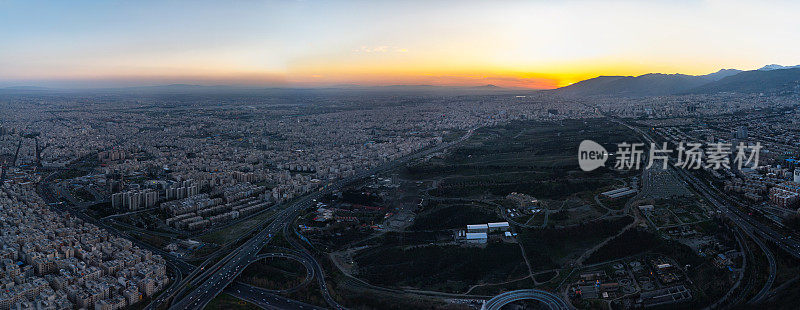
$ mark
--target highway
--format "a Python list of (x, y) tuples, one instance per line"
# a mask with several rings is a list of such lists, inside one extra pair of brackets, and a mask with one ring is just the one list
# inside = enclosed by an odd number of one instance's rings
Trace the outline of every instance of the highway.
[(314, 198), (315, 200), (319, 195), (319, 191), (302, 199), (288, 208), (282, 211), (273, 222), (255, 236), (226, 256), (216, 265), (212, 268), (208, 268), (204, 273), (200, 274), (200, 279), (204, 279), (202, 284), (188, 294), (182, 299), (171, 306), (170, 309), (202, 309), (227, 286), (235, 280), (252, 260), (252, 257), (256, 256), (260, 250), (270, 242), (273, 236), (281, 230), (283, 225), (291, 220), (297, 212), (311, 206)]
[(289, 232), (289, 225), (284, 225), (283, 230), (285, 238), (294, 248), (299, 249), (303, 258), (304, 258), (311, 262), (311, 267), (316, 276), (321, 291), (327, 303), (334, 308), (339, 309), (344, 309), (344, 307), (338, 304), (328, 291), (327, 284), (325, 281), (324, 271), (319, 263), (307, 249), (297, 242), (295, 238), (290, 237)]
[[(130, 234), (119, 230), (87, 215), (77, 208), (66, 206), (62, 209), (88, 223), (92, 223), (97, 226), (108, 231), (117, 236), (125, 238), (131, 241), (135, 245), (139, 247), (150, 251), (161, 256), (165, 259), (167, 266), (173, 273), (172, 283), (165, 291), (166, 294), (162, 293), (158, 299), (154, 301), (144, 309), (155, 309), (157, 305), (166, 300), (165, 295), (169, 295), (169, 292), (176, 290), (184, 277), (184, 274), (188, 273), (198, 268), (190, 264), (176, 258), (159, 248), (144, 242)], [(57, 203), (61, 201), (57, 198), (50, 194), (49, 181), (59, 172), (54, 172), (43, 178), (37, 186), (37, 191), (42, 198), (49, 203)]]
[[(294, 219), (301, 211), (313, 206), (318, 198), (338, 190), (354, 181), (394, 168), (408, 161), (437, 152), (466, 140), (473, 134), (475, 129), (473, 128), (458, 140), (444, 144), (390, 161), (377, 167), (340, 180), (300, 198), (277, 214), (272, 222), (253, 237), (224, 257), (216, 264), (197, 275), (195, 283), (203, 283), (190, 291), (181, 299), (173, 303), (170, 309), (202, 309), (215, 297), (234, 281), (250, 262), (252, 257), (270, 242), (272, 238)], [(315, 268), (322, 293), (331, 308), (336, 309), (344, 309), (329, 294), (321, 268)]]
[(238, 282), (235, 282), (225, 289), (225, 293), (258, 306), (264, 309), (305, 309), (318, 310), (325, 309), (316, 306), (297, 301), (287, 298), (272, 294), (271, 292), (255, 287), (246, 285)]
[(738, 209), (724, 204), (722, 198), (718, 196), (715, 192), (710, 191), (707, 186), (694, 176), (690, 175), (686, 172), (681, 170), (677, 174), (682, 176), (688, 182), (694, 186), (703, 196), (732, 221), (749, 237), (756, 243), (765, 255), (767, 259), (769, 273), (765, 284), (759, 292), (747, 302), (750, 304), (755, 304), (760, 302), (764, 299), (774, 283), (777, 273), (777, 265), (773, 253), (759, 237), (759, 235), (777, 244), (779, 242), (763, 234), (761, 230), (765, 228), (762, 224), (754, 224), (748, 221), (750, 217), (739, 213)]
[[(692, 186), (723, 215), (729, 219), (759, 246), (767, 258), (769, 274), (762, 289), (747, 302), (750, 304), (756, 304), (762, 302), (770, 290), (775, 280), (777, 273), (777, 267), (774, 255), (771, 251), (761, 239), (762, 238), (775, 244), (788, 253), (800, 259), (800, 243), (786, 236), (781, 235), (766, 225), (756, 221), (750, 216), (745, 214), (741, 210), (726, 203), (727, 199), (723, 197), (716, 191), (693, 175), (682, 169), (675, 169), (673, 164), (669, 164), (669, 171)], [(625, 122), (617, 121), (643, 136), (649, 142), (654, 144), (654, 140), (646, 133), (637, 128), (624, 123)]]
[(486, 301), (481, 308), (483, 310), (500, 310), (503, 306), (516, 301), (525, 300), (536, 300), (540, 302), (549, 309), (554, 310), (567, 310), (572, 308), (558, 296), (552, 293), (546, 291), (534, 289), (525, 289), (521, 290), (510, 291), (496, 296), (491, 299)]

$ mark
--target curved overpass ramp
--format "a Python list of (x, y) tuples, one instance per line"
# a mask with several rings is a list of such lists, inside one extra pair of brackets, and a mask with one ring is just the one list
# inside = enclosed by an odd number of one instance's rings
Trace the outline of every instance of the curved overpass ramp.
[(546, 291), (534, 289), (525, 289), (521, 290), (510, 291), (496, 296), (484, 303), (481, 309), (484, 310), (499, 310), (505, 305), (516, 301), (530, 299), (539, 301), (551, 310), (568, 310), (572, 308), (558, 296), (552, 293)]
[[(304, 281), (296, 286), (292, 288), (280, 290), (275, 290), (260, 288), (259, 289), (267, 292), (276, 293), (290, 293), (295, 291), (311, 282), (315, 276), (314, 268), (311, 262), (306, 259), (295, 254), (287, 253), (282, 253), (278, 252), (276, 253), (270, 253), (260, 254), (252, 258), (250, 262), (245, 265), (248, 266), (253, 263), (262, 259), (269, 258), (281, 258), (294, 260), (299, 262), (305, 267), (306, 271), (306, 275)], [(247, 284), (243, 285), (251, 286)]]

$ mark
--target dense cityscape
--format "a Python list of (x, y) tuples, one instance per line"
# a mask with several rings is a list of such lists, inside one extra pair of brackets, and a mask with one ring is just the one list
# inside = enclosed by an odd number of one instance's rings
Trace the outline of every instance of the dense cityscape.
[[(800, 109), (794, 96), (713, 95), (642, 97), (575, 97), (556, 92), (524, 92), (498, 89), (463, 94), (353, 91), (297, 92), (289, 96), (278, 90), (252, 94), (215, 94), (211, 99), (192, 94), (118, 94), (6, 92), (2, 99), (0, 153), (3, 157), (2, 232), (4, 277), (0, 305), (3, 309), (131, 308), (202, 307), (227, 302), (219, 297), (238, 298), (256, 306), (287, 305), (298, 302), (309, 307), (385, 307), (378, 304), (360, 304), (352, 294), (374, 290), (373, 285), (403, 285), (442, 293), (391, 293), (399, 296), (421, 294), (403, 308), (424, 304), (487, 307), (480, 296), (496, 294), (529, 281), (551, 297), (519, 296), (539, 300), (552, 307), (593, 307), (598, 301), (625, 307), (648, 307), (675, 303), (687, 305), (766, 303), (781, 291), (775, 281), (788, 271), (772, 269), (765, 284), (751, 278), (745, 262), (760, 258), (777, 265), (774, 251), (787, 251), (789, 257), (800, 255), (800, 248), (791, 238), (799, 221), (798, 116)], [(606, 145), (624, 138), (634, 141), (660, 141), (675, 146), (683, 142), (761, 143), (758, 167), (696, 170), (693, 175), (647, 167), (640, 172), (609, 169), (593, 176), (594, 182), (568, 177), (577, 187), (551, 186), (550, 181), (565, 178), (560, 173), (529, 184), (532, 166), (574, 170), (574, 160), (556, 165), (536, 163), (530, 156), (569, 156), (553, 152), (578, 145), (551, 145), (550, 139), (572, 141), (581, 133)], [(523, 250), (525, 273), (490, 259), (481, 273), (445, 285), (411, 280), (419, 270), (405, 270), (409, 277), (386, 281), (389, 270), (372, 265), (370, 247), (382, 248), (400, 236), (412, 247), (395, 259), (380, 256), (385, 265), (420, 248), (440, 248), (432, 253), (416, 253), (425, 261), (449, 254), (479, 260), (490, 251)], [(595, 243), (577, 242), (564, 257), (528, 253), (541, 239), (581, 233), (587, 228), (602, 231)], [(292, 288), (270, 279), (270, 272), (307, 269), (308, 277), (320, 280), (321, 297), (316, 297), (308, 280), (286, 280)], [(493, 166), (498, 179), (486, 179), (476, 172), (491, 156), (483, 148), (499, 148)], [(642, 239), (659, 239), (672, 250), (637, 249)], [(367, 282), (368, 289), (323, 276), (324, 271)], [(697, 261), (719, 274), (695, 274), (689, 262)], [(221, 282), (198, 295), (191, 283)], [(695, 291), (702, 282), (721, 287), (717, 293)], [(731, 300), (738, 291), (755, 295), (749, 300)], [(556, 125), (560, 132), (525, 133)], [(496, 139), (513, 144), (511, 150), (492, 143)], [(301, 265), (288, 267), (274, 262), (284, 259)], [(464, 292), (455, 282), (476, 283)], [(523, 130), (510, 137), (495, 130), (512, 131)], [(708, 185), (692, 185), (698, 178), (707, 179)]]
[(444, 310), (799, 309), (800, 293), (800, 43), (794, 39), (800, 26), (800, 1), (734, 1), (358, 1), (92, 1), (0, 0), (0, 310), (248, 310), (263, 309)]

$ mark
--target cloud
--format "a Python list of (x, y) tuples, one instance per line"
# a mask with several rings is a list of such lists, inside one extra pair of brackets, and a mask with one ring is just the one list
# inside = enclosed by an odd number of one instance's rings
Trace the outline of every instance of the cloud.
[(396, 47), (392, 46), (381, 45), (379, 46), (362, 46), (358, 48), (351, 50), (355, 53), (407, 53), (409, 49), (405, 48)]

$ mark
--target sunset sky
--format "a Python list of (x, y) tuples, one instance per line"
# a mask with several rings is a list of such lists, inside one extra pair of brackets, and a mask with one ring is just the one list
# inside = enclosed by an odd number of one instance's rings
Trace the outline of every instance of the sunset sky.
[(600, 75), (636, 75), (651, 72), (705, 74), (724, 68), (753, 69), (772, 63), (787, 65), (800, 64), (800, 16), (800, 2), (665, 1), (645, 3), (641, 1), (316, 1), (57, 1), (49, 2), (0, 0), (0, 86), (101, 87), (185, 83), (219, 85), (311, 87), (347, 84), (372, 85), (416, 84), (453, 85), (496, 85), (510, 87), (553, 88)]

